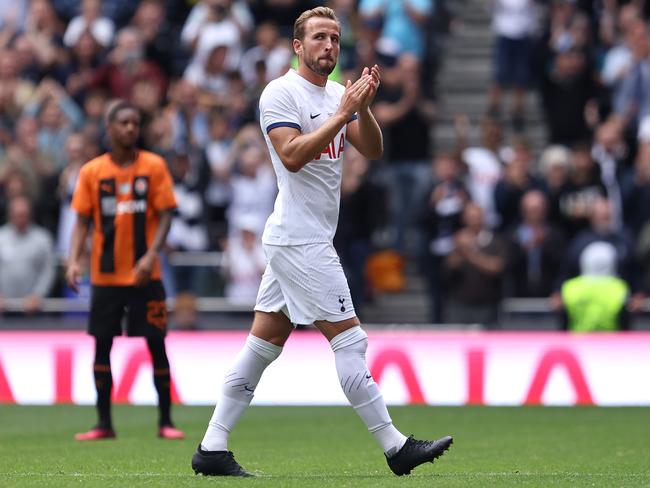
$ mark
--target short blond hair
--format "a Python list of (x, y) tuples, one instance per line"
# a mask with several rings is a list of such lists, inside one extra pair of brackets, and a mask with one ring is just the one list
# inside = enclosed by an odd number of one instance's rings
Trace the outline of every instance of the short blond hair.
[(303, 40), (305, 33), (305, 25), (308, 20), (315, 17), (321, 17), (330, 19), (335, 21), (341, 30), (340, 23), (333, 9), (328, 7), (320, 6), (318, 7), (304, 11), (296, 20), (294, 24), (294, 39)]

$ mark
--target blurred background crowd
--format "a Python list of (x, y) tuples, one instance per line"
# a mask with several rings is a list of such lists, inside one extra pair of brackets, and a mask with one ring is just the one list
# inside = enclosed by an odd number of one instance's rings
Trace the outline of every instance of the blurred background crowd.
[[(496, 327), (501, 303), (507, 297), (546, 298), (550, 309), (566, 311), (564, 322), (573, 329), (622, 328), (644, 307), (650, 263), (650, 3), (640, 0), (493, 0), (478, 3), (491, 17), (494, 43), (492, 84), (483, 88), (486, 100), (480, 119), (452, 113), (453, 144), (434, 144), (443, 101), (436, 87), (440, 67), (449, 62), (444, 46), (459, 27), (460, 13), (478, 4), (467, 0), (330, 0), (342, 24), (341, 53), (333, 80), (357, 79), (364, 66), (381, 65), (382, 82), (372, 108), (385, 136), (385, 153), (381, 161), (367, 161), (355, 151), (346, 151), (339, 228), (335, 241), (361, 318), (378, 293), (401, 293), (415, 275), (425, 284), (421, 291), (429, 304), (426, 320), (433, 323), (476, 323)], [(103, 117), (107, 104), (117, 97), (132, 101), (144, 114), (140, 146), (164, 156), (173, 175), (178, 206), (164, 256), (167, 293), (176, 299), (178, 325), (196, 327), (196, 297), (224, 296), (232, 303), (253, 303), (265, 264), (259, 236), (275, 199), (276, 182), (258, 122), (258, 97), (267, 83), (295, 65), (291, 42), (294, 19), (304, 10), (324, 2), (288, 0), (0, 0), (0, 219), (0, 309), (38, 311), (45, 297), (70, 296), (60, 277), (74, 219), (69, 204), (80, 166), (108, 149)], [(531, 96), (543, 114), (544, 140), (529, 138)], [(6, 307), (13, 300), (22, 300), (19, 307)], [(481, 137), (470, 136), (476, 126)]]

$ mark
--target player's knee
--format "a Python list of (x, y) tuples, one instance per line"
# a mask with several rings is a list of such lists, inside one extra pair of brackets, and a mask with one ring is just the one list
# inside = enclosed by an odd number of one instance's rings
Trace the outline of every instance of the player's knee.
[(255, 336), (249, 335), (246, 341), (245, 347), (249, 348), (254, 353), (265, 363), (269, 364), (279, 357), (282, 351), (282, 347), (276, 345)]
[(332, 349), (335, 353), (344, 351), (364, 355), (367, 349), (368, 341), (366, 332), (359, 326), (355, 326), (335, 336), (330, 342)]

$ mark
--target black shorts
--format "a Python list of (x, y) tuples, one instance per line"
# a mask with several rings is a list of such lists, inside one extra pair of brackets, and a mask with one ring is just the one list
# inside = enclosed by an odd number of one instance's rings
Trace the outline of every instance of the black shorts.
[(161, 281), (157, 280), (140, 287), (130, 286), (101, 286), (93, 285), (92, 289), (88, 333), (96, 337), (112, 337), (122, 335), (122, 321), (126, 315), (126, 330), (128, 336), (141, 336), (148, 337), (165, 336), (167, 329), (167, 315), (165, 290)]

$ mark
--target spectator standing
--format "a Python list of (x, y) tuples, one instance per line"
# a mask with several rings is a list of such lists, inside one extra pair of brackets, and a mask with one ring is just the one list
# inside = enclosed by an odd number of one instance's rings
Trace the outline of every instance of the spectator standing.
[(0, 159), (0, 181), (4, 181), (7, 174), (17, 172), (23, 175), (27, 183), (28, 196), (34, 201), (40, 201), (44, 180), (55, 174), (56, 168), (53, 158), (39, 148), (38, 134), (39, 128), (36, 120), (28, 117), (21, 117), (17, 122), (15, 143), (10, 145)]
[(138, 29), (131, 27), (126, 27), (119, 31), (116, 36), (115, 46), (108, 56), (108, 62), (98, 68), (90, 84), (91, 88), (104, 88), (111, 97), (130, 99), (134, 85), (140, 80), (149, 80), (157, 85), (160, 92), (164, 94), (166, 86), (166, 79), (160, 67), (153, 62), (145, 58), (145, 49), (143, 37)]
[(255, 84), (260, 82), (258, 74), (261, 68), (259, 64), (263, 64), (263, 71), (265, 76), (263, 80), (264, 85), (274, 79), (285, 73), (289, 68), (292, 56), (292, 52), (287, 42), (280, 38), (280, 34), (276, 25), (270, 22), (266, 22), (259, 25), (255, 32), (255, 45), (245, 52), (242, 58), (240, 71), (245, 82), (250, 85)]
[(367, 301), (366, 266), (367, 259), (372, 250), (372, 241), (373, 235), (385, 222), (387, 215), (385, 188), (374, 182), (369, 172), (369, 161), (365, 158), (355, 149), (351, 147), (345, 149), (345, 159), (342, 172), (339, 221), (334, 239), (334, 246), (339, 256), (349, 284), (351, 296), (357, 315), (363, 317), (363, 305)]
[(635, 63), (632, 47), (634, 40), (635, 31), (643, 32), (646, 26), (644, 20), (640, 17), (640, 13), (638, 7), (635, 3), (629, 3), (621, 7), (618, 16), (618, 37), (613, 31), (611, 37), (612, 44), (606, 52), (603, 61), (602, 67), (600, 73), (601, 81), (612, 93), (616, 91), (625, 77), (633, 67)]
[(38, 132), (38, 143), (39, 149), (53, 160), (57, 172), (62, 170), (66, 163), (65, 158), (65, 142), (71, 133), (82, 127), (84, 120), (84, 114), (78, 105), (68, 95), (63, 87), (52, 79), (44, 79), (40, 84), (29, 103), (24, 110), (24, 116), (37, 118), (39, 127)]
[(496, 327), (500, 302), (503, 295), (503, 285), (507, 248), (506, 243), (486, 226), (482, 210), (476, 203), (468, 203), (463, 212), (463, 228), (456, 233), (454, 239), (454, 249), (445, 259), (445, 286), (449, 293), (449, 298), (446, 308), (445, 322), (460, 324), (481, 324), (489, 328)]
[(206, 202), (206, 211), (211, 239), (211, 242), (215, 243), (226, 237), (228, 225), (226, 211), (232, 199), (232, 189), (230, 184), (233, 162), (231, 152), (236, 151), (233, 147), (232, 132), (229, 126), (226, 113), (222, 110), (213, 110), (209, 116), (209, 140), (205, 149), (205, 153), (209, 170), (209, 176), (206, 188), (205, 198)]
[(26, 40), (33, 51), (36, 65), (43, 75), (52, 75), (59, 64), (65, 62), (67, 55), (62, 38), (63, 30), (62, 25), (50, 0), (31, 0), (24, 34)]
[(254, 215), (242, 215), (232, 224), (236, 231), (228, 240), (224, 255), (223, 269), (226, 279), (225, 297), (234, 303), (249, 304), (254, 303), (257, 296), (263, 274), (266, 267), (266, 259), (260, 238), (258, 216)]
[(589, 222), (593, 207), (596, 201), (607, 196), (607, 189), (602, 180), (600, 167), (596, 163), (591, 154), (592, 148), (588, 141), (575, 144), (571, 151), (570, 162), (570, 173), (568, 181), (563, 185), (558, 194), (558, 202), (561, 226), (567, 237), (571, 238), (581, 231), (589, 227)]
[(194, 6), (187, 19), (181, 33), (181, 41), (185, 47), (193, 53), (188, 69), (205, 66), (206, 61), (216, 42), (223, 42), (218, 39), (227, 38), (229, 47), (228, 55), (224, 62), (226, 69), (237, 69), (241, 58), (245, 38), (251, 31), (253, 27), (253, 19), (246, 1), (240, 0), (202, 0)]
[(585, 118), (585, 111), (587, 104), (595, 98), (596, 93), (590, 65), (585, 52), (576, 48), (571, 48), (555, 54), (547, 63), (548, 67), (543, 76), (541, 89), (542, 101), (550, 143), (556, 144), (571, 145), (590, 136), (590, 131)]
[(412, 254), (420, 253), (421, 242), (417, 234), (414, 245), (407, 240), (407, 232), (414, 229), (417, 219), (413, 211), (422, 200), (430, 180), (429, 159), (432, 153), (430, 127), (435, 110), (431, 101), (422, 100), (422, 96), (420, 64), (416, 57), (410, 54), (404, 54), (397, 59), (397, 65), (386, 70), (386, 76), (379, 88), (373, 109), (378, 122), (383, 126), (386, 141), (385, 162), (385, 183), (388, 187), (391, 206), (391, 225), (395, 232), (394, 246), (397, 251)]
[(616, 274), (629, 285), (632, 293), (630, 307), (634, 310), (638, 309), (643, 298), (643, 294), (640, 290), (640, 270), (635, 258), (633, 241), (629, 232), (625, 229), (618, 231), (614, 230), (612, 218), (612, 205), (606, 198), (598, 198), (593, 202), (588, 228), (579, 233), (569, 244), (565, 252), (552, 300), (555, 307), (559, 307), (561, 302), (559, 298), (560, 287), (562, 283), (580, 274), (580, 260), (584, 250), (591, 244), (595, 242), (604, 242), (612, 245), (616, 252)]
[(70, 96), (79, 104), (84, 104), (93, 77), (101, 62), (101, 46), (90, 32), (82, 32), (70, 50), (70, 59), (58, 69), (56, 77), (60, 84), (64, 86), (67, 93)]
[(559, 145), (552, 145), (545, 148), (540, 157), (539, 163), (539, 167), (544, 186), (544, 191), (548, 198), (548, 213), (549, 219), (554, 225), (559, 226), (561, 221), (559, 205), (559, 196), (561, 191), (565, 186), (568, 181), (570, 172), (570, 152), (566, 147)]
[(495, 79), (489, 95), (489, 112), (497, 116), (500, 112), (502, 91), (512, 87), (514, 96), (512, 111), (513, 126), (518, 130), (523, 130), (525, 117), (525, 99), (526, 91), (531, 85), (531, 74), (530, 57), (532, 49), (533, 38), (537, 25), (537, 8), (534, 0), (493, 0), (493, 18), (492, 27), (497, 37), (495, 47), (494, 61), (495, 65)]
[(423, 207), (422, 225), (424, 234), (427, 238), (428, 246), (425, 261), (425, 267), (429, 288), (431, 311), (430, 318), (433, 323), (442, 323), (444, 315), (443, 308), (447, 296), (442, 278), (443, 264), (446, 258), (454, 249), (454, 237), (462, 226), (462, 214), (466, 203), (470, 200), (469, 195), (462, 180), (459, 163), (452, 155), (442, 154), (437, 156), (432, 165), (434, 181)]
[(101, 15), (101, 10), (102, 4), (101, 0), (82, 0), (81, 5), (81, 14), (73, 18), (68, 24), (63, 39), (65, 46), (70, 47), (74, 46), (84, 32), (90, 32), (95, 41), (99, 43), (104, 48), (108, 48), (112, 42), (115, 29), (114, 23), (111, 19)]
[(639, 237), (642, 231), (650, 221), (650, 142), (644, 142), (639, 147), (634, 168), (628, 171), (623, 177), (622, 188), (625, 222), (635, 237)]
[(543, 182), (536, 176), (532, 172), (531, 164), (532, 160), (532, 148), (527, 140), (520, 137), (512, 143), (512, 156), (505, 168), (502, 176), (495, 186), (494, 193), (495, 208), (499, 216), (499, 230), (510, 230), (520, 222), (520, 205), (523, 195), (530, 190), (543, 188)]
[(264, 229), (264, 224), (274, 208), (274, 200), (277, 193), (277, 187), (274, 172), (265, 152), (259, 146), (252, 145), (242, 148), (241, 152), (236, 158), (236, 170), (230, 180), (232, 191), (232, 200), (227, 210), (228, 228), (229, 237), (239, 234), (237, 226), (244, 216), (248, 219), (254, 219), (256, 223), (255, 233), (261, 236)]
[(613, 112), (624, 121), (624, 125), (632, 132), (636, 131), (642, 119), (650, 114), (650, 62), (648, 58), (650, 51), (650, 38), (648, 34), (648, 25), (642, 21), (633, 24), (630, 28), (628, 40), (633, 60), (627, 67), (627, 71), (613, 95)]
[(171, 86), (169, 96), (170, 102), (164, 110), (172, 125), (173, 149), (180, 152), (187, 151), (190, 149), (205, 147), (208, 141), (209, 133), (208, 116), (205, 110), (199, 103), (199, 91), (196, 85), (182, 78)]
[(11, 134), (16, 130), (15, 125), (24, 107), (32, 97), (36, 86), (30, 81), (24, 78), (19, 72), (19, 61), (18, 54), (12, 49), (0, 50), (0, 137), (0, 144), (6, 147), (12, 140)]
[(512, 231), (510, 235), (510, 245), (508, 261), (507, 295), (515, 297), (548, 297), (553, 289), (565, 248), (565, 243), (561, 233), (548, 219), (548, 203), (545, 194), (538, 190), (532, 190), (525, 193), (521, 200), (521, 221)]
[[(173, 157), (172, 174), (174, 178), (174, 190), (177, 206), (166, 242), (168, 250), (172, 252), (206, 252), (209, 247), (208, 234), (205, 219), (204, 201), (201, 183), (198, 174), (192, 170), (190, 156), (186, 154), (177, 154)], [(200, 266), (177, 266), (173, 268), (174, 291), (178, 293), (188, 292), (199, 295), (201, 291), (202, 280), (205, 274)]]
[(22, 299), (23, 310), (28, 313), (34, 313), (40, 308), (43, 298), (47, 296), (52, 286), (55, 275), (56, 260), (51, 236), (47, 230), (32, 223), (32, 207), (30, 201), (24, 196), (13, 197), (9, 204), (9, 210), (8, 223), (0, 228), (0, 310), (4, 298), (13, 298)]
[(433, 0), (361, 0), (359, 4), (359, 10), (361, 17), (366, 20), (381, 18), (382, 29), (381, 36), (391, 40), (398, 45), (398, 54), (411, 54), (421, 61), (424, 57), (426, 51), (425, 38), (425, 26), (433, 10)]
[(77, 183), (78, 176), (82, 166), (90, 159), (94, 158), (96, 154), (90, 155), (87, 151), (87, 140), (83, 133), (72, 133), (65, 142), (65, 148), (67, 163), (60, 174), (56, 194), (59, 201), (60, 211), (59, 215), (56, 246), (57, 254), (61, 257), (68, 257), (70, 249), (70, 239), (76, 215), (71, 206), (72, 197)]
[(226, 103), (228, 86), (228, 74), (231, 69), (227, 63), (227, 58), (239, 41), (238, 33), (234, 27), (229, 28), (224, 25), (215, 25), (208, 35), (201, 36), (201, 48), (202, 56), (197, 56), (190, 64), (185, 71), (184, 78), (196, 86), (207, 95), (212, 96), (214, 103), (222, 104)]
[(185, 65), (184, 54), (181, 47), (177, 41), (180, 32), (173, 24), (175, 17), (171, 16), (165, 4), (171, 4), (177, 2), (165, 2), (158, 0), (141, 0), (138, 5), (130, 24), (141, 32), (145, 48), (145, 57), (155, 62), (163, 71), (168, 78), (181, 73)]
[(479, 205), (482, 211), (487, 227), (493, 229), (498, 227), (500, 223), (494, 200), (494, 190), (503, 172), (504, 153), (506, 152), (502, 146), (502, 126), (498, 119), (486, 115), (481, 122), (480, 131), (480, 145), (466, 148), (469, 126), (466, 118), (460, 117), (456, 119), (455, 124), (458, 150), (461, 159), (467, 169), (467, 187), (473, 202)]

